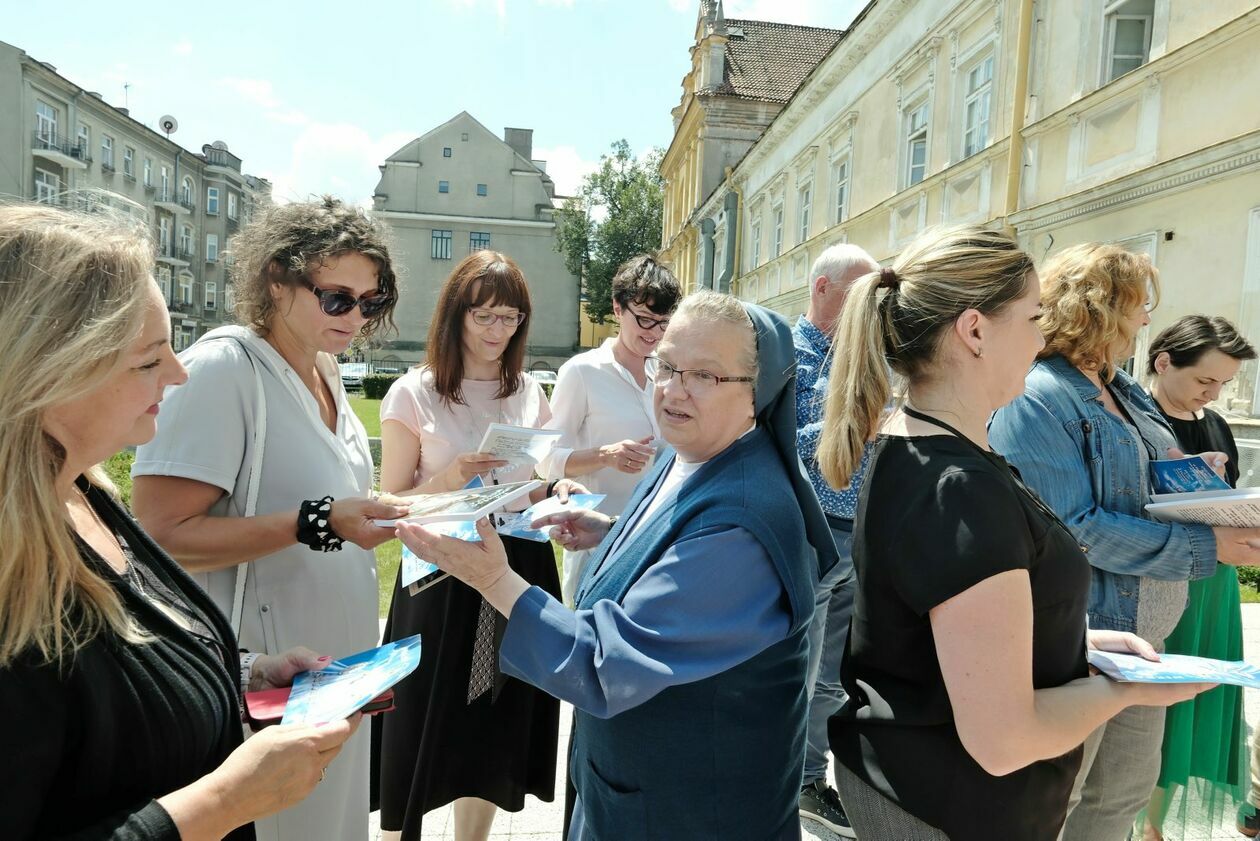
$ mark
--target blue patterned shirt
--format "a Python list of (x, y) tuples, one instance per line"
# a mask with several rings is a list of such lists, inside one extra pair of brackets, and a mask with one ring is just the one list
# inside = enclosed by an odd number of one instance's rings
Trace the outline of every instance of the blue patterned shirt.
[(859, 466), (852, 476), (850, 487), (841, 491), (834, 490), (825, 480), (817, 463), (816, 453), (821, 432), (830, 363), (831, 338), (801, 315), (792, 328), (796, 365), (797, 448), (823, 509), (827, 514), (850, 520), (855, 518), (861, 484), (873, 447), (868, 443)]

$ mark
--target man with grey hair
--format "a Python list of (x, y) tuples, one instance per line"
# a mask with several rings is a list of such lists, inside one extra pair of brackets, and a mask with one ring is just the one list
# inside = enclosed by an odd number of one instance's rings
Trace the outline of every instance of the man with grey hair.
[(832, 530), (840, 559), (819, 583), (813, 619), (808, 634), (810, 648), (807, 684), (811, 693), (807, 725), (807, 739), (803, 783), (799, 803), (800, 815), (817, 821), (843, 837), (855, 837), (836, 791), (828, 783), (827, 720), (839, 710), (846, 697), (840, 681), (840, 667), (852, 612), (855, 585), (852, 557), (852, 532), (861, 480), (869, 452), (865, 456), (848, 489), (838, 491), (830, 487), (821, 474), (816, 457), (827, 387), (832, 339), (850, 287), (855, 280), (881, 268), (870, 255), (856, 245), (840, 244), (825, 249), (812, 265), (809, 309), (792, 327), (797, 369), (796, 390), (798, 449)]

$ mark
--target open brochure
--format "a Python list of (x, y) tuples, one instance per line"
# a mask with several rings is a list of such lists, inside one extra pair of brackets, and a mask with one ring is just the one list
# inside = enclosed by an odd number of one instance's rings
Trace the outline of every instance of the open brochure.
[(1225, 661), (1186, 655), (1162, 654), (1159, 662), (1149, 661), (1137, 655), (1089, 650), (1088, 656), (1089, 663), (1111, 679), (1124, 682), (1161, 683), (1220, 683), (1260, 689), (1260, 668), (1243, 661)]
[(1233, 489), (1215, 473), (1202, 457), (1197, 455), (1178, 459), (1152, 462), (1151, 466), (1153, 491), (1150, 502), (1144, 507), (1152, 516), (1161, 521), (1227, 527), (1260, 527), (1260, 489), (1254, 488)]
[(488, 428), (477, 452), (490, 454), (507, 461), (508, 465), (500, 469), (506, 472), (522, 467), (535, 465), (548, 455), (559, 441), (563, 433), (558, 430), (546, 430), (514, 426), (500, 423), (491, 423)]
[[(502, 484), (470, 486), (456, 491), (422, 495), (414, 498), (407, 516), (399, 518), (421, 524), (446, 521), (474, 521), (516, 500), (543, 484), (538, 480)], [(397, 523), (397, 519), (379, 519), (374, 521), (377, 526), (391, 526)]]
[(301, 673), (294, 680), (288, 701), (281, 724), (321, 724), (347, 717), (371, 702), (415, 670), (420, 662), (421, 639), (418, 634), (334, 661), (327, 667), (318, 671)]
[[(522, 512), (495, 516), (496, 530), (499, 534), (540, 542), (549, 542), (548, 529), (533, 529), (530, 524), (536, 519), (565, 510), (594, 510), (605, 498), (604, 494), (572, 494), (567, 503), (562, 503), (554, 496), (543, 500)], [(405, 588), (413, 596), (449, 576), (435, 565), (421, 558), (404, 545), (401, 551), (400, 587)], [(428, 526), (431, 531), (469, 542), (479, 542), (481, 538), (477, 532), (474, 521), (440, 523)]]

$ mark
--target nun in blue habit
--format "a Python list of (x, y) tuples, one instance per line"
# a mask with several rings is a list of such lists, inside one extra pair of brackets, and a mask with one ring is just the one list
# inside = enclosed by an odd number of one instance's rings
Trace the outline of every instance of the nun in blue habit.
[(799, 461), (795, 444), (794, 357), (790, 325), (776, 313), (715, 292), (700, 292), (683, 300), (647, 369), (655, 385), (654, 407), (666, 448), (619, 518), (591, 512), (556, 515), (543, 521), (566, 548), (597, 548), (583, 576), (574, 611), (512, 572), (492, 527), (478, 523), (482, 543), (465, 543), (410, 524), (399, 525), (399, 535), (410, 548), (473, 587), (509, 619), (499, 656), (502, 672), (541, 688), (576, 707), (569, 772), (578, 796), (568, 841), (715, 838), (755, 841), (799, 838), (798, 799), (802, 773), (807, 699), (807, 630), (820, 571), (835, 562), (836, 551), (823, 514)]

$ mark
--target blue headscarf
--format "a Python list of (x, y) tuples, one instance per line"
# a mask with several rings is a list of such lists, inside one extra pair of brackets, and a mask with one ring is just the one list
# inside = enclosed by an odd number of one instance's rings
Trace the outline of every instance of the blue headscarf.
[(755, 412), (757, 423), (768, 432), (791, 483), (805, 523), (807, 540), (816, 551), (820, 578), (838, 559), (838, 552), (828, 523), (798, 453), (796, 441), (796, 399), (795, 390), (796, 362), (790, 325), (782, 315), (757, 305), (744, 302), (744, 307), (755, 329), (759, 370), (755, 394)]

